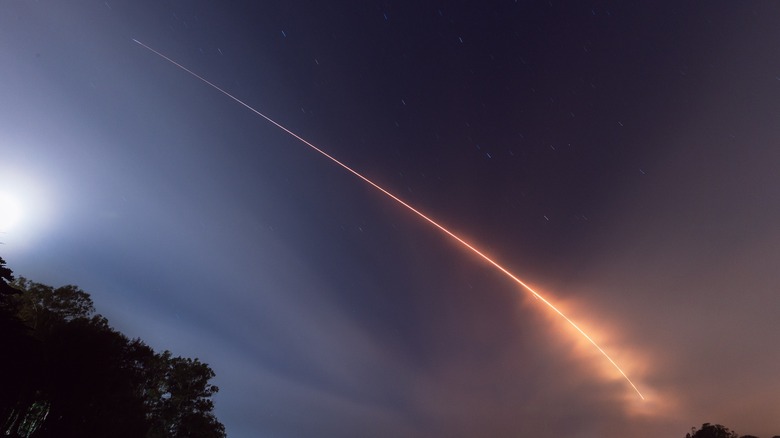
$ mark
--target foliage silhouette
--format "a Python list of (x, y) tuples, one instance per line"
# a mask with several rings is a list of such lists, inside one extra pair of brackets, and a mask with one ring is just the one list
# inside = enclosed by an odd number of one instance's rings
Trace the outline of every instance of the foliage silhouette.
[(219, 389), (208, 381), (216, 375), (208, 366), (197, 359), (175, 357), (168, 351), (156, 353), (139, 339), (132, 340), (110, 327), (106, 318), (96, 314), (90, 295), (73, 285), (54, 288), (22, 278), (15, 279), (0, 257), (0, 343), (8, 360), (0, 361), (0, 383), (4, 389), (0, 394), (0, 434), (16, 437), (65, 437), (69, 436), (144, 437), (225, 437), (224, 427), (213, 414), (214, 405), (211, 398)]
[[(739, 435), (735, 432), (724, 426), (719, 424), (703, 423), (700, 429), (693, 427), (690, 433), (686, 433), (686, 438), (759, 438), (752, 435)], [(773, 436), (773, 438), (780, 438), (780, 436)]]
[(692, 428), (691, 433), (686, 434), (686, 438), (739, 438), (738, 434), (719, 424), (704, 423), (700, 429)]

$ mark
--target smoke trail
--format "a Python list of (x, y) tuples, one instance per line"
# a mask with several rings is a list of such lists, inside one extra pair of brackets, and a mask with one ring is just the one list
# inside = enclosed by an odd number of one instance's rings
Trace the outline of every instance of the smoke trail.
[(290, 130), (216, 85), (158, 51), (133, 38), (133, 41), (207, 84), (290, 135), (359, 178), (420, 217), (486, 261), (517, 283), (539, 300), (545, 304), (567, 322), (598, 350), (604, 357), (620, 374), (626, 380), (641, 399), (646, 399), (637, 387), (620, 367), (588, 334), (549, 301), (505, 268), (472, 245), (390, 192), (311, 143)]

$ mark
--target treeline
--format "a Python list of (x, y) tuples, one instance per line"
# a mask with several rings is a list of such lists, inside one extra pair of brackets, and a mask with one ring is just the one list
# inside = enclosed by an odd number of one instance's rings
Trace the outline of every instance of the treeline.
[(210, 399), (219, 389), (209, 382), (215, 375), (208, 365), (196, 359), (173, 357), (169, 351), (157, 353), (139, 339), (129, 339), (111, 327), (106, 318), (96, 313), (90, 295), (75, 286), (52, 287), (20, 278), (16, 279), (0, 257), (0, 388), (0, 435), (15, 437), (207, 437), (226, 437), (224, 427), (213, 414), (214, 402)]
[[(759, 438), (752, 435), (740, 435), (737, 433), (722, 425), (718, 424), (704, 423), (701, 428), (697, 429), (696, 426), (692, 428), (691, 432), (686, 434), (685, 438)], [(771, 438), (780, 438), (780, 436), (775, 435)]]

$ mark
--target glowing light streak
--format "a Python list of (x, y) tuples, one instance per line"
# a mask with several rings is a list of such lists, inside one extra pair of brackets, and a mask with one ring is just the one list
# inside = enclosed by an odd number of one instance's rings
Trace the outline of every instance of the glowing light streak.
[(619, 373), (629, 384), (641, 399), (646, 400), (637, 387), (615, 361), (581, 328), (548, 300), (508, 270), (475, 247), (398, 197), (308, 141), (213, 83), (192, 71), (158, 51), (133, 38), (133, 41), (176, 66), (215, 89), (236, 102), (285, 132), (362, 180), (426, 221), (474, 253), (521, 286), (535, 298), (541, 301), (567, 322), (583, 337), (599, 351), (603, 356)]

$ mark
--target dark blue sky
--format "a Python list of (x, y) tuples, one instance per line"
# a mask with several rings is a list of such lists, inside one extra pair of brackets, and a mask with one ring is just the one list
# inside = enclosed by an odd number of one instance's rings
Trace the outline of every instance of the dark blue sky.
[[(780, 7), (774, 3), (684, 2), (533, 2), (95, 1), (5, 0), (0, 7), (0, 195), (17, 199), (24, 216), (0, 235), (2, 255), (17, 274), (55, 285), (74, 282), (92, 294), (98, 308), (119, 330), (176, 354), (199, 357), (217, 371), (217, 413), (232, 437), (682, 436), (692, 425), (717, 421), (741, 432), (764, 436), (780, 433), (776, 412), (778, 341), (780, 221)], [(614, 356), (649, 399), (641, 403), (624, 380), (564, 322), (497, 271), (350, 174), (223, 95), (132, 42), (133, 37), (161, 51), (358, 170), (484, 250), (562, 308)]]

